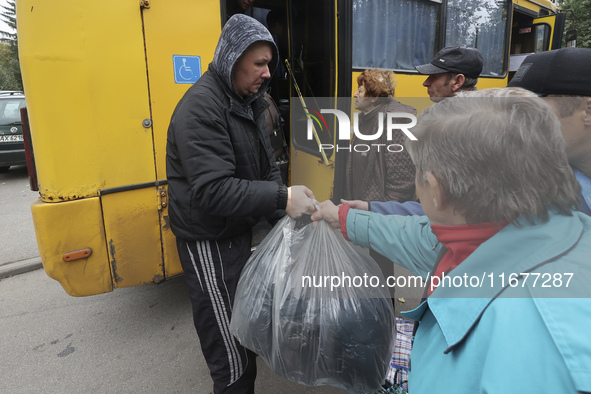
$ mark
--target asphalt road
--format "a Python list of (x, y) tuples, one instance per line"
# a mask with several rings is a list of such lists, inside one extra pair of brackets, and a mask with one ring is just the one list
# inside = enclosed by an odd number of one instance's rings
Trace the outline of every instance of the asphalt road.
[(40, 195), (30, 190), (26, 166), (12, 166), (8, 172), (0, 173), (0, 265), (11, 262), (19, 261), (39, 256), (34, 230), (31, 211), (31, 203)]
[[(0, 366), (0, 392), (5, 393), (119, 393), (186, 393), (209, 394), (212, 386), (193, 326), (190, 304), (182, 277), (157, 285), (120, 289), (110, 293), (91, 297), (77, 298), (67, 295), (57, 282), (47, 277), (42, 269), (0, 280), (0, 352), (2, 359)], [(343, 392), (331, 387), (308, 388), (288, 381), (274, 374), (259, 357), (259, 370), (256, 392), (261, 394), (302, 393), (335, 394)]]

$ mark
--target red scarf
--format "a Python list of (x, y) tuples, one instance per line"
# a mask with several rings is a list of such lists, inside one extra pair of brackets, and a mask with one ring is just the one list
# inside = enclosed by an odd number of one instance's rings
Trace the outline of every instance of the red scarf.
[[(483, 243), (494, 235), (509, 223), (507, 220), (497, 225), (486, 223), (446, 226), (448, 225), (431, 225), (432, 230), (441, 244), (449, 250), (440, 261), (433, 275), (435, 277), (441, 277), (444, 271), (446, 275), (462, 262), (477, 248)], [(430, 285), (428, 295), (432, 293)]]
[[(479, 246), (494, 235), (509, 223), (509, 221), (504, 221), (497, 225), (489, 223), (470, 224), (462, 225), (431, 225), (432, 230), (441, 244), (449, 250), (440, 261), (433, 276), (441, 277), (444, 272), (447, 274), (462, 262)], [(346, 221), (348, 213), (351, 208), (348, 204), (342, 204), (339, 208), (339, 220), (342, 234), (348, 241)], [(431, 294), (431, 287), (429, 284), (429, 290), (428, 295)]]

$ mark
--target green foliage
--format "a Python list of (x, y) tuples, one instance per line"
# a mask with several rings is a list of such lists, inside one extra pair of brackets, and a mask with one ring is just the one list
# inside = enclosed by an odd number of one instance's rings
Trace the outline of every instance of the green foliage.
[(591, 0), (562, 0), (560, 4), (560, 9), (566, 13), (566, 19), (565, 32), (572, 30), (577, 30), (577, 47), (587, 48), (591, 48)]
[(16, 6), (14, 0), (8, 0), (6, 6), (1, 6), (0, 18), (12, 29), (16, 32), (13, 33), (4, 31), (0, 31), (1, 38), (0, 39), (0, 90), (23, 90), (18, 53), (18, 45), (16, 29)]

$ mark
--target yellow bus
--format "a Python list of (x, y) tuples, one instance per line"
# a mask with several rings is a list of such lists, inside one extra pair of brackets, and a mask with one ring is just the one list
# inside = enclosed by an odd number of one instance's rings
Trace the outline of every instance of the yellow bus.
[[(166, 132), (173, 109), (185, 90), (201, 76), (211, 61), (221, 29), (230, 14), (234, 0), (107, 0), (99, 2), (16, 0), (20, 59), (40, 197), (31, 205), (40, 255), (47, 274), (60, 282), (66, 292), (77, 297), (108, 292), (115, 288), (157, 283), (182, 273), (168, 219), (165, 162)], [(362, 69), (378, 67), (394, 70), (398, 76), (397, 97), (426, 97), (426, 89), (421, 86), (425, 76), (416, 75), (414, 65), (426, 63), (444, 46), (463, 45), (479, 47), (486, 63), (478, 87), (504, 86), (522, 54), (560, 47), (563, 18), (551, 1), (433, 0), (256, 0), (245, 12), (266, 24), (269, 19), (283, 59), (287, 59), (294, 78), (287, 73), (288, 63), (279, 70), (272, 93), (288, 119), (290, 102), (299, 106), (294, 80), (305, 98), (351, 97), (356, 88), (356, 77)], [(290, 140), (291, 184), (307, 184), (320, 200), (339, 196), (339, 183), (333, 185), (334, 173), (343, 169), (333, 151), (322, 159), (316, 142), (299, 138), (295, 132)], [(320, 135), (321, 142), (333, 142), (335, 133), (324, 130)]]

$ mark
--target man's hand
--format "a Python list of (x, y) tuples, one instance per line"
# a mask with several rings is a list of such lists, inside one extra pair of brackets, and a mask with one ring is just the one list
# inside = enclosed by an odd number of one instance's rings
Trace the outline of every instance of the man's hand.
[(340, 200), (342, 204), (348, 203), (349, 204), (351, 208), (355, 209), (368, 211), (369, 209), (369, 204), (367, 201), (357, 200), (346, 200), (342, 199)]
[(333, 227), (338, 229), (340, 228), (339, 217), (339, 207), (335, 206), (330, 200), (320, 203), (320, 209), (312, 214), (311, 219), (314, 221), (324, 220), (329, 223)]
[(293, 218), (298, 218), (306, 213), (311, 214), (316, 210), (312, 201), (314, 199), (314, 195), (312, 191), (306, 187), (302, 185), (298, 185), (296, 186), (292, 186), (288, 188), (288, 199), (286, 209), (288, 215)]

